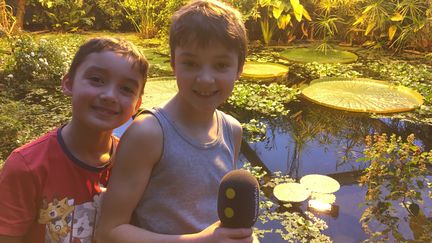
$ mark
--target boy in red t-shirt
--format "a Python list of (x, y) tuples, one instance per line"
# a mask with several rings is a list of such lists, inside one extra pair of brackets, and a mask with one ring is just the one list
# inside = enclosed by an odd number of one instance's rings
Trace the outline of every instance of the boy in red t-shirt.
[(0, 172), (0, 242), (92, 242), (95, 223), (97, 223), (102, 192), (110, 175), (111, 159), (119, 140), (112, 135), (112, 130), (124, 123), (139, 109), (148, 69), (148, 62), (132, 43), (114, 38), (93, 38), (81, 46), (75, 56), (68, 72), (64, 77), (61, 84), (64, 94), (71, 97), (72, 109), (72, 118), (70, 122), (13, 151)]

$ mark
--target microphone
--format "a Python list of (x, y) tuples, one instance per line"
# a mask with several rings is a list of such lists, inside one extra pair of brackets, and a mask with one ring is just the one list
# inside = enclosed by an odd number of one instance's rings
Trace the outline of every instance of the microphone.
[(259, 208), (259, 184), (255, 177), (246, 170), (237, 169), (229, 172), (222, 178), (219, 188), (217, 205), (218, 209), (218, 214), (222, 227), (233, 228), (249, 228), (253, 226), (257, 220)]

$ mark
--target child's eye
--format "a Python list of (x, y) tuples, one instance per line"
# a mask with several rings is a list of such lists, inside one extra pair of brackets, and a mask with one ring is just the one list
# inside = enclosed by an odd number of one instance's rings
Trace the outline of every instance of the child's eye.
[(224, 62), (222, 63), (218, 63), (215, 65), (217, 70), (225, 70), (230, 67), (230, 64), (228, 63), (224, 63)]
[(123, 86), (122, 88), (121, 86), (121, 90), (127, 94), (132, 95), (136, 93), (135, 91), (136, 90), (132, 88), (127, 86)]
[(93, 77), (89, 77), (89, 79), (92, 83), (97, 84), (103, 84), (103, 81), (100, 77), (96, 76), (91, 76)]
[(189, 68), (193, 68), (198, 66), (197, 65), (195, 62), (189, 61), (185, 61), (181, 63), (183, 64), (183, 65)]

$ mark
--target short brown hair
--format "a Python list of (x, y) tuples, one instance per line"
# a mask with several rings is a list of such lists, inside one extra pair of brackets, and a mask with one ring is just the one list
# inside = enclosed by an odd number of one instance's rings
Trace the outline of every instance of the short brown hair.
[(197, 44), (204, 47), (214, 40), (221, 42), (225, 47), (238, 53), (239, 59), (239, 69), (243, 66), (247, 52), (247, 33), (240, 13), (235, 9), (221, 2), (214, 0), (195, 0), (184, 6), (174, 13), (171, 26), (169, 40), (171, 55), (171, 62), (173, 65), (174, 59), (174, 51), (177, 46), (183, 47), (191, 43)]
[[(111, 51), (115, 53), (119, 54), (125, 57), (132, 62), (133, 68), (137, 67), (143, 78), (143, 89), (147, 78), (149, 64), (147, 60), (144, 55), (140, 52), (134, 44), (124, 39), (119, 38), (107, 37), (97, 37), (89, 40), (80, 46), (73, 59), (70, 67), (68, 73), (69, 77), (73, 80), (76, 74), (76, 72), (80, 64), (81, 64), (85, 61), (86, 57), (92, 53), (107, 51)], [(143, 91), (141, 89), (141, 94)]]

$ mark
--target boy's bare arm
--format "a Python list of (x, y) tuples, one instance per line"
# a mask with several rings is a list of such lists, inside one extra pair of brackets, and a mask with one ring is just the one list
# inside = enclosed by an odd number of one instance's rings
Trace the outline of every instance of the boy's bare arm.
[(139, 117), (131, 125), (123, 135), (116, 153), (115, 161), (107, 191), (103, 198), (102, 208), (100, 222), (97, 229), (96, 236), (98, 242), (142, 242), (143, 237), (146, 237), (146, 232), (136, 227), (129, 224), (133, 211), (137, 205), (147, 185), (153, 166), (159, 159), (162, 149), (162, 131), (156, 119), (152, 116), (147, 114)]

